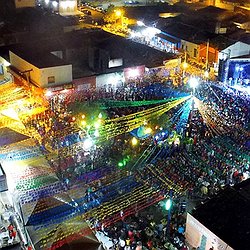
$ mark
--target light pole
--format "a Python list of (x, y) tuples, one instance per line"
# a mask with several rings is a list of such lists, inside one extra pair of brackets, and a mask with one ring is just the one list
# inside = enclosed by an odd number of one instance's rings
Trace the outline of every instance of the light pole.
[(171, 216), (172, 200), (173, 195), (173, 191), (171, 188), (169, 192), (169, 197), (166, 202), (165, 207), (165, 208), (168, 212), (167, 225), (167, 236), (170, 236), (170, 228)]

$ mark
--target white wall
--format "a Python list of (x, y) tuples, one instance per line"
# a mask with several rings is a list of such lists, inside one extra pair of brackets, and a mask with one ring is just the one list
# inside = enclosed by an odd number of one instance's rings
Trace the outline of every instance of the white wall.
[(30, 73), (30, 77), (31, 81), (33, 81), (36, 85), (41, 86), (40, 72), (39, 68), (36, 67), (30, 63), (26, 61), (12, 52), (10, 51), (9, 53), (10, 57), (10, 61), (11, 65), (15, 67), (17, 69), (22, 72), (23, 71), (32, 69), (32, 71)]
[(230, 55), (230, 58), (236, 57), (244, 55), (249, 55), (250, 53), (250, 45), (247, 44), (242, 42), (236, 42), (236, 43), (228, 47), (220, 52), (220, 54), (223, 54)]
[[(72, 65), (62, 65), (64, 66), (59, 66), (48, 68), (44, 68), (40, 70), (41, 74), (40, 73), (41, 87), (43, 87), (44, 88), (54, 86), (66, 84), (68, 84), (72, 82)], [(53, 75), (55, 78), (55, 83), (48, 83), (48, 77), (52, 77)]]
[[(41, 87), (44, 88), (60, 85), (67, 84), (72, 82), (72, 65), (65, 65), (46, 68), (44, 68), (40, 69), (29, 63), (10, 51), (10, 62), (12, 66), (13, 66), (20, 71), (23, 71), (33, 69), (30, 73), (30, 78), (32, 82)], [(48, 77), (55, 77), (55, 83), (48, 84)]]
[(33, 7), (35, 7), (35, 0), (15, 0), (15, 4), (16, 8)]
[(212, 249), (217, 250), (234, 250), (230, 246), (213, 233), (197, 220), (190, 214), (188, 212), (187, 216), (186, 227), (185, 236), (187, 241), (191, 247), (195, 247), (196, 248), (200, 246), (201, 244), (202, 238), (206, 239), (204, 243), (205, 247), (201, 249), (209, 250), (213, 245), (214, 248)]
[[(200, 59), (198, 58), (199, 56), (199, 45), (196, 44), (188, 41), (182, 40), (181, 41), (181, 49), (184, 49), (182, 50), (187, 51), (187, 53), (190, 57), (196, 59)], [(196, 57), (194, 57), (194, 49), (196, 49), (197, 53), (196, 52)]]

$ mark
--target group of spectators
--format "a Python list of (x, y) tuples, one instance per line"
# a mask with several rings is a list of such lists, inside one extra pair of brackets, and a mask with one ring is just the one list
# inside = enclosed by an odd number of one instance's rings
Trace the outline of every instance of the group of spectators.
[[(140, 149), (132, 149), (129, 140), (129, 135), (122, 135), (115, 139), (96, 146), (90, 151), (86, 151), (82, 146), (82, 140), (87, 134), (79, 134), (75, 118), (69, 108), (70, 104), (77, 102), (82, 103), (95, 101), (101, 99), (126, 100), (130, 101), (159, 99), (183, 96), (187, 95), (186, 87), (181, 87), (181, 90), (169, 88), (165, 83), (153, 83), (158, 79), (155, 71), (153, 82), (150, 78), (140, 79), (136, 82), (132, 82), (127, 86), (112, 90), (102, 89), (98, 91), (88, 90), (72, 93), (70, 95), (56, 96), (49, 98), (51, 108), (40, 115), (34, 115), (25, 121), (27, 128), (35, 130), (41, 137), (41, 147), (45, 154), (51, 149), (55, 151), (58, 150), (58, 154), (48, 158), (50, 164), (60, 178), (64, 182), (68, 189), (72, 189), (76, 184), (83, 184), (86, 191), (84, 195), (87, 202), (91, 201), (94, 191), (103, 188), (109, 181), (103, 168), (111, 168), (109, 173), (121, 171), (115, 167), (119, 159), (129, 154), (136, 158), (153, 142), (151, 137), (144, 141)], [(137, 180), (165, 194), (169, 192), (169, 183), (172, 183), (190, 199), (196, 198), (203, 199), (216, 193), (226, 185), (232, 185), (240, 182), (247, 178), (249, 173), (249, 159), (244, 144), (245, 139), (240, 132), (227, 135), (211, 137), (212, 135), (207, 129), (205, 122), (197, 110), (193, 109), (190, 114), (188, 124), (186, 128), (186, 135), (192, 139), (192, 143), (176, 145), (169, 145), (167, 141), (158, 145), (153, 157), (146, 159), (145, 166), (138, 166), (138, 170), (134, 172), (128, 163), (128, 170), (138, 178)], [(154, 212), (151, 216), (147, 212), (136, 214), (125, 218), (113, 226), (102, 230), (114, 241), (114, 246), (126, 250), (138, 249), (143, 246), (149, 249), (187, 249), (185, 242), (185, 209), (180, 209), (182, 203), (176, 201), (170, 225), (163, 219), (154, 218)], [(232, 126), (246, 132), (249, 119), (249, 100), (237, 96), (216, 84), (204, 83), (196, 92), (196, 96), (219, 114), (228, 127)], [(140, 107), (133, 108), (126, 107), (121, 110), (117, 108), (107, 109), (107, 116), (113, 118), (129, 114), (144, 109)], [(151, 168), (157, 169), (157, 174), (152, 174)], [(169, 131), (175, 126), (170, 126)]]

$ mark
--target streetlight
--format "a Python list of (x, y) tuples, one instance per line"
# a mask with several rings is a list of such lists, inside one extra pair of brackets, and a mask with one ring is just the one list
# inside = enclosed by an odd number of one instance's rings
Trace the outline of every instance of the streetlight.
[(167, 228), (167, 235), (171, 234), (170, 233), (170, 228), (171, 216), (172, 200), (173, 195), (173, 191), (171, 188), (169, 192), (169, 197), (166, 202), (165, 207), (165, 208), (168, 212)]
[(87, 151), (90, 151), (91, 148), (94, 144), (92, 139), (90, 138), (86, 138), (83, 142), (83, 149)]
[(120, 10), (115, 10), (115, 14), (117, 17), (121, 19), (121, 25), (123, 28), (123, 12)]
[(172, 200), (170, 198), (166, 201), (165, 208), (168, 212), (169, 211), (172, 205)]
[(132, 146), (136, 146), (138, 143), (138, 141), (134, 136), (131, 141), (132, 145)]

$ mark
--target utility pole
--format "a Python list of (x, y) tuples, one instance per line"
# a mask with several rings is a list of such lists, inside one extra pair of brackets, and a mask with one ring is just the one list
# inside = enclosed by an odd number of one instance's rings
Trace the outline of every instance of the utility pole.
[(207, 42), (206, 53), (206, 72), (208, 70), (209, 58), (209, 38)]

